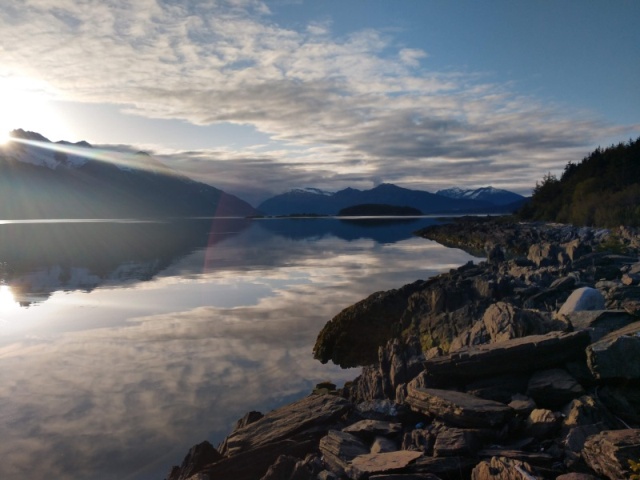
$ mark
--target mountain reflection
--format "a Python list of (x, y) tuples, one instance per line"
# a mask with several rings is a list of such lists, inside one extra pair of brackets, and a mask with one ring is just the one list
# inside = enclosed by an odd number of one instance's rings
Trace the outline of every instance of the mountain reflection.
[[(150, 222), (126, 221), (82, 222), (8, 223), (0, 225), (0, 282), (10, 285), (15, 299), (23, 306), (46, 300), (55, 291), (90, 291), (99, 287), (123, 286), (152, 279), (159, 275), (195, 275), (217, 269), (234, 269), (245, 270), (287, 263), (287, 258), (305, 253), (296, 248), (281, 248), (283, 241), (333, 237), (349, 241), (369, 239), (382, 244), (395, 243), (411, 237), (413, 231), (435, 221), (427, 219), (269, 219), (253, 220), (237, 218), (220, 219), (216, 218)], [(253, 248), (259, 242), (272, 244), (267, 256), (262, 249)], [(215, 248), (218, 243), (228, 243), (223, 255)], [(180, 263), (179, 271), (170, 267)], [(189, 261), (182, 261), (195, 253)]]

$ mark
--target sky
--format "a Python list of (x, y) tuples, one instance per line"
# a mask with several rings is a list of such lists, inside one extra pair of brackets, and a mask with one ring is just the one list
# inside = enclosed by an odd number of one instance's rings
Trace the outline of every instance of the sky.
[(102, 148), (148, 152), (178, 171), (237, 195), (255, 205), (266, 198), (293, 188), (312, 187), (335, 191), (348, 187), (367, 189), (384, 182), (431, 192), (455, 186), (473, 188), (490, 185), (527, 195), (545, 173), (559, 174), (569, 161), (578, 162), (594, 149), (640, 136), (640, 2), (633, 0), (486, 0), (3, 0), (0, 6), (0, 132), (22, 128), (37, 132), (54, 141), (85, 141)]

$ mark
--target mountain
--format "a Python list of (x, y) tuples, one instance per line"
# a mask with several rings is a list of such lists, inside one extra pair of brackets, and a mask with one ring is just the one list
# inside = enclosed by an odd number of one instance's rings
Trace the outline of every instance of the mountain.
[(245, 216), (257, 214), (256, 210), (241, 199), (177, 173), (144, 152), (133, 154), (96, 149), (87, 143), (51, 142), (38, 133), (15, 130), (12, 134), (13, 140), (0, 148), (0, 219), (100, 218), (157, 218), (195, 216)]
[(268, 215), (317, 214), (334, 215), (344, 208), (362, 204), (382, 204), (416, 208), (425, 214), (440, 213), (463, 213), (493, 206), (489, 203), (481, 200), (467, 199), (455, 199), (423, 191), (407, 189), (390, 184), (382, 184), (372, 189), (363, 191), (351, 188), (344, 189), (333, 194), (325, 193), (317, 193), (309, 189), (304, 190), (294, 190), (273, 197), (261, 203), (257, 208), (262, 212)]
[(437, 191), (436, 194), (456, 199), (464, 199), (479, 200), (500, 206), (512, 204), (517, 202), (521, 202), (526, 198), (521, 195), (509, 191), (488, 186), (475, 189), (462, 189), (456, 187)]

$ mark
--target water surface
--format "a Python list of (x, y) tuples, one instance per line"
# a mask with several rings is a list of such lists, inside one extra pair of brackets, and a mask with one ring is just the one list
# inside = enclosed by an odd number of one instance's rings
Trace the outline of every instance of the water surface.
[(392, 288), (448, 270), (473, 259), (467, 253), (412, 236), (411, 232), (434, 221), (425, 218), (390, 222), (377, 219), (349, 220), (327, 219), (212, 219), (148, 222), (137, 221), (9, 223), (0, 224), (0, 453), (0, 479), (34, 478), (79, 479), (163, 479), (172, 464), (179, 463), (190, 446), (206, 439), (217, 445), (239, 417), (249, 410), (267, 411), (308, 394), (316, 383), (327, 379), (341, 385), (359, 372), (321, 364), (312, 358), (312, 346), (321, 327), (342, 309), (379, 290)]

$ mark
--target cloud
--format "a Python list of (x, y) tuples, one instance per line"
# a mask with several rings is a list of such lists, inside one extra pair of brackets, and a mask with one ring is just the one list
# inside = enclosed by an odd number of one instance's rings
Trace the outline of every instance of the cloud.
[[(410, 178), (430, 184), (434, 163), (450, 162), (452, 172), (461, 160), (481, 167), (488, 158), (495, 168), (491, 179), (479, 168), (471, 168), (464, 177), (449, 178), (453, 184), (464, 185), (507, 182), (509, 178), (523, 178), (530, 186), (545, 172), (530, 158), (544, 156), (551, 169), (562, 168), (577, 149), (583, 155), (600, 139), (628, 133), (625, 128), (608, 125), (583, 112), (572, 112), (515, 95), (508, 86), (489, 83), (476, 74), (429, 71), (424, 50), (397, 45), (391, 36), (375, 30), (362, 30), (340, 37), (331, 36), (331, 24), (313, 22), (298, 31), (279, 26), (265, 3), (253, 0), (164, 2), (84, 1), (8, 0), (0, 12), (0, 44), (12, 47), (1, 51), (3, 70), (23, 73), (48, 81), (65, 100), (117, 104), (127, 113), (158, 118), (176, 118), (200, 125), (228, 122), (251, 125), (273, 139), (258, 160), (247, 152), (201, 152), (200, 157), (207, 157), (207, 167), (194, 165), (196, 155), (185, 154), (192, 173), (204, 174), (201, 170), (236, 162), (232, 175), (246, 167), (243, 177), (247, 190), (257, 188), (266, 195), (296, 184), (300, 179), (324, 188), (337, 181), (346, 186), (347, 180), (383, 177), (390, 182)], [(210, 174), (204, 178), (223, 187), (238, 181)], [(271, 184), (252, 174), (265, 172), (269, 167), (278, 173), (266, 176)], [(283, 146), (291, 149), (286, 156), (279, 156)], [(341, 164), (339, 173), (326, 164)], [(512, 168), (498, 168), (505, 160)], [(401, 172), (394, 164), (402, 162)]]

